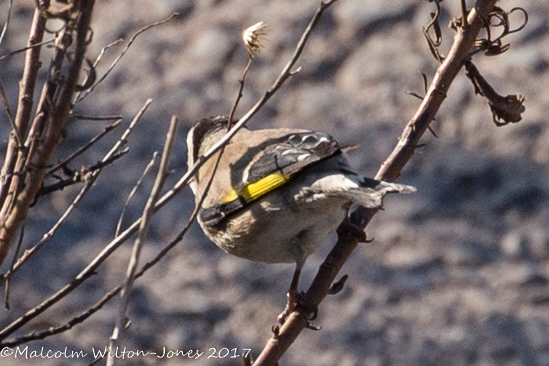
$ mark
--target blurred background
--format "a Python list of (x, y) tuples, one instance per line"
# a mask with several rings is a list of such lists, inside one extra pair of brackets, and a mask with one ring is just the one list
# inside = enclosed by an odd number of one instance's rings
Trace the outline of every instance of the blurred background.
[[(526, 29), (503, 40), (512, 44), (508, 53), (495, 57), (475, 56), (474, 63), (499, 94), (524, 94), (526, 110), (520, 123), (496, 128), (486, 101), (475, 94), (468, 78), (459, 74), (432, 126), (439, 138), (428, 133), (398, 181), (418, 187), (416, 195), (386, 198), (385, 211), (377, 215), (366, 230), (373, 243), (360, 245), (341, 272), (351, 276), (342, 292), (323, 301), (316, 324), (322, 326), (321, 332), (304, 331), (280, 363), (288, 365), (367, 365), (372, 366), (427, 365), (549, 365), (549, 126), (546, 118), (549, 107), (549, 2), (541, 0), (502, 0), (497, 5), (506, 10), (522, 5), (530, 16)], [(75, 109), (77, 113), (92, 115), (124, 115), (123, 125), (70, 167), (77, 169), (99, 161), (148, 98), (154, 100), (128, 140), (130, 154), (104, 170), (94, 188), (55, 237), (11, 282), (10, 310), (0, 309), (0, 325), (5, 326), (67, 283), (112, 239), (124, 202), (155, 150), (161, 152), (171, 115), (177, 115), (181, 121), (168, 187), (186, 171), (185, 134), (194, 121), (206, 116), (229, 113), (247, 57), (240, 38), (243, 29), (262, 20), (269, 25), (267, 39), (248, 76), (237, 116), (243, 115), (271, 85), (293, 53), (296, 44), (317, 7), (319, 1), (166, 0), (102, 1), (96, 3), (92, 24), (94, 35), (87, 55), (94, 60), (104, 46), (122, 37), (126, 42), (107, 51), (97, 71), (101, 76), (137, 30), (179, 11), (179, 17), (140, 35), (107, 79)], [(435, 6), (425, 2), (340, 0), (326, 12), (297, 63), (301, 68), (248, 124), (249, 128), (292, 127), (325, 131), (345, 144), (360, 143), (349, 157), (356, 170), (372, 177), (398, 141), (400, 133), (421, 101), (404, 92), (423, 94), (422, 71), (431, 81), (438, 67), (421, 32)], [(186, 361), (194, 365), (237, 365), (238, 359), (207, 359), (209, 348), (250, 348), (256, 357), (271, 334), (271, 327), (284, 306), (294, 265), (267, 265), (229, 256), (208, 240), (196, 225), (173, 251), (136, 283), (129, 312), (132, 324), (122, 345), (130, 349), (162, 353), (162, 348), (207, 352), (198, 360)], [(132, 245), (129, 240), (79, 289), (16, 334), (20, 335), (65, 323), (123, 280)], [(118, 308), (118, 297), (83, 324), (64, 333), (29, 345), (29, 349), (90, 351), (107, 346)], [(156, 215), (142, 257), (143, 263), (153, 256), (182, 229), (195, 204), (187, 189)], [(61, 215), (80, 189), (76, 185), (39, 200), (29, 216), (23, 248), (33, 246)], [(33, 0), (14, 0), (11, 22), (0, 55), (25, 47), (33, 12)], [(68, 136), (54, 158), (61, 159), (101, 132), (108, 122), (75, 120), (68, 123)], [(0, 60), (0, 77), (8, 92), (12, 106), (16, 105), (24, 54)], [(2, 365), (85, 365), (93, 361), (91, 355), (84, 359), (2, 359)], [(454, 34), (445, 25), (460, 12), (458, 0), (442, 2), (443, 54), (449, 49)], [(154, 179), (150, 176), (131, 202), (123, 222), (127, 225), (140, 216)], [(333, 243), (333, 238), (308, 259), (301, 284), (305, 289)], [(151, 356), (118, 361), (127, 365), (172, 365), (184, 363), (184, 358), (162, 359)], [(0, 158), (4, 156), (10, 124), (3, 111), (0, 115)], [(5, 23), (8, 0), (0, 0), (0, 24)], [(522, 23), (523, 15), (517, 11), (510, 16), (513, 29)], [(41, 60), (47, 67), (52, 49), (45, 49)], [(47, 68), (43, 66), (40, 78), (44, 81)]]

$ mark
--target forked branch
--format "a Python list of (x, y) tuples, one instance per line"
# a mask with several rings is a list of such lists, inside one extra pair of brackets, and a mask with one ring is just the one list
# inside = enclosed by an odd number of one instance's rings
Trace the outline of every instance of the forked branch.
[[(23, 148), (17, 149), (17, 158), (13, 156), (16, 152), (8, 151), (3, 177), (9, 181), (9, 188), (6, 194), (7, 180), (1, 181), (0, 196), (2, 196), (0, 218), (0, 264), (5, 259), (13, 239), (19, 227), (25, 222), (29, 208), (34, 201), (37, 193), (43, 182), (46, 169), (50, 162), (52, 154), (60, 143), (66, 120), (72, 107), (71, 98), (75, 90), (88, 43), (88, 36), (94, 0), (78, 1), (78, 7), (73, 9), (75, 17), (67, 21), (66, 25), (57, 37), (50, 67), (50, 72), (48, 80), (44, 86), (36, 117), (33, 122)], [(72, 56), (67, 68), (66, 76), (63, 76), (64, 63), (67, 57), (69, 47), (73, 47)], [(20, 135), (25, 135), (24, 123), (16, 118), (16, 126)], [(39, 64), (37, 60), (27, 60), (36, 64), (28, 65), (34, 73)], [(42, 25), (39, 13), (35, 25)], [(28, 106), (22, 109), (22, 113), (30, 113)], [(34, 80), (29, 80), (31, 88), (30, 93), (34, 88)], [(28, 97), (20, 99), (21, 103), (28, 103)], [(34, 48), (28, 52), (32, 53), (39, 48)]]

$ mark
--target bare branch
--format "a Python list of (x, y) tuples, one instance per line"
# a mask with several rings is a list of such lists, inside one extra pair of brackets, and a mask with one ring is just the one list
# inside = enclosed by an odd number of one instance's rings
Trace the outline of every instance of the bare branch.
[[(15, 120), (15, 124), (19, 132), (20, 136), (26, 136), (33, 105), (33, 97), (38, 71), (40, 67), (40, 62), (39, 62), (41, 47), (36, 45), (41, 43), (44, 33), (46, 19), (42, 17), (39, 10), (35, 10), (29, 37), (29, 50), (26, 55), (22, 79), (20, 83), (19, 100)], [(11, 206), (10, 202), (5, 202), (9, 198), (8, 193), (12, 180), (18, 155), (17, 141), (11, 138), (9, 140), (4, 162), (0, 176), (0, 221), (4, 213), (7, 212), (7, 206)]]
[[(101, 172), (101, 169), (97, 169), (88, 180), (77, 196), (56, 223), (42, 238), (33, 248), (26, 250), (22, 256), (13, 267), (12, 269), (0, 276), (0, 285), (2, 284), (15, 273), (31, 258), (51, 239), (52, 239), (57, 231), (63, 224), (69, 216), (76, 206), (89, 191)], [(149, 99), (134, 118), (122, 136), (105, 156), (102, 160), (103, 163), (109, 160), (114, 156), (121, 146), (125, 144), (127, 138), (142, 115), (152, 101), (153, 100)]]
[(8, 118), (12, 127), (12, 129), (15, 139), (16, 139), (17, 147), (22, 148), (23, 144), (23, 139), (20, 134), (15, 123), (14, 116), (11, 108), (9, 102), (8, 97), (2, 82), (0, 81), (0, 93), (3, 100), (5, 110)]
[[(30, 148), (18, 157), (15, 169), (16, 174), (12, 180), (8, 197), (10, 202), (4, 202), (2, 209), (0, 221), (2, 225), (0, 229), (0, 263), (4, 261), (18, 227), (26, 220), (28, 210), (42, 184), (46, 167), (49, 165), (51, 157), (62, 139), (60, 139), (68, 115), (71, 108), (71, 97), (75, 89), (87, 46), (87, 35), (90, 24), (94, 0), (90, 0), (86, 2), (79, 2), (79, 7), (75, 10), (79, 15), (73, 27), (67, 27), (58, 35), (50, 68), (50, 76), (43, 90), (41, 101), (30, 135), (25, 144)], [(71, 40), (73, 45), (72, 56), (68, 66), (66, 75), (63, 79), (64, 83), (59, 83), (58, 78), (63, 68), (63, 62), (68, 51), (67, 46)], [(17, 125), (22, 135), (22, 126)]]
[(0, 46), (1, 46), (8, 28), (11, 16), (12, 8), (13, 4), (13, 0), (9, 0), (7, 13), (6, 18), (6, 22), (5, 22), (1, 33), (0, 34)]
[(95, 67), (97, 67), (103, 56), (106, 50), (107, 50), (116, 45), (120, 44), (124, 42), (124, 39), (121, 38), (108, 44), (102, 48), (93, 65)]
[(60, 227), (61, 227), (77, 205), (92, 187), (94, 180), (91, 180), (86, 183), (77, 196), (63, 214), (49, 231), (43, 235), (42, 239), (34, 246), (30, 249), (26, 250), (11, 269), (0, 277), (0, 284), (6, 281), (14, 274), (31, 258), (51, 239), (54, 237)]
[(130, 134), (137, 123), (141, 118), (152, 102), (152, 98), (148, 98), (144, 104), (135, 116), (125, 131), (117, 142), (105, 156), (102, 161), (104, 161), (108, 159), (115, 153), (119, 150), (119, 148), (127, 143), (127, 139)]
[[(108, 256), (114, 252), (116, 247), (106, 251), (106, 248), (81, 271), (72, 282), (66, 285), (34, 308), (29, 310), (22, 316), (0, 331), (0, 340), (4, 339), (20, 328), (53, 305), (66, 296), (88, 278), (94, 275), (97, 268)], [(140, 119), (152, 100), (148, 99), (144, 105), (131, 122), (126, 130), (117, 142), (105, 156), (102, 161), (106, 161), (119, 151), (120, 146), (126, 143), (126, 140), (135, 125)], [(102, 170), (98, 170), (93, 173), (84, 189), (89, 189), (93, 184)], [(5, 279), (5, 275), (0, 281)]]
[(462, 25), (463, 29), (467, 28), (468, 24), (467, 14), (466, 1), (467, 0), (461, 0), (461, 5), (462, 21)]
[(112, 120), (122, 119), (123, 117), (122, 115), (102, 116), (94, 116), (86, 115), (74, 114), (70, 117), (81, 120), (105, 121)]
[[(98, 85), (107, 78), (110, 73), (115, 67), (131, 46), (137, 37), (142, 33), (152, 28), (163, 24), (171, 20), (180, 14), (174, 13), (167, 18), (158, 22), (148, 25), (138, 30), (132, 37), (126, 46), (118, 56), (112, 63), (108, 70), (105, 73), (97, 82), (88, 89), (86, 93), (78, 98), (75, 102), (75, 104), (85, 99), (89, 94), (93, 92)], [(120, 41), (118, 40), (113, 43), (115, 44)]]
[(55, 39), (51, 39), (46, 41), (45, 41), (35, 44), (16, 50), (4, 55), (0, 56), (0, 61), (6, 58), (28, 50), (34, 48), (40, 47), (44, 45), (50, 44), (55, 42)]
[(75, 317), (68, 322), (60, 326), (50, 328), (44, 331), (34, 332), (21, 337), (19, 337), (10, 341), (0, 343), (1, 346), (6, 347), (14, 347), (31, 341), (38, 340), (61, 333), (70, 329), (76, 325), (83, 322), (100, 309), (109, 301), (121, 291), (122, 285), (119, 285), (105, 295), (95, 304), (84, 312)]
[[(13, 258), (12, 262), (10, 266), (10, 271), (14, 266), (23, 242), (25, 230), (25, 225), (22, 225), (20, 231), (19, 238)], [(5, 294), (4, 299), (4, 304), (6, 309), (8, 310), (10, 309), (9, 302), (9, 294), (10, 286), (9, 279), (7, 279), (5, 283), (4, 294)]]
[[(463, 62), (467, 57), (478, 33), (483, 25), (482, 17), (486, 17), (495, 5), (496, 0), (480, 0), (469, 15), (468, 28), (459, 30), (448, 56), (439, 68), (423, 101), (415, 115), (405, 128), (396, 147), (380, 168), (375, 178), (390, 181), (394, 181), (412, 156), (419, 140), (435, 116), (446, 95), (447, 91), (456, 75), (463, 66)], [(339, 271), (357, 245), (359, 240), (349, 235), (340, 235), (337, 243), (320, 267), (314, 280), (305, 295), (309, 302), (314, 305), (318, 305), (327, 294)], [(292, 312), (276, 336), (269, 340), (254, 365), (275, 365), (301, 332), (308, 325), (309, 311), (298, 305), (296, 311)], [(364, 228), (377, 211), (360, 208), (353, 213), (352, 222)]]
[[(93, 69), (96, 69), (103, 56), (106, 51), (112, 47), (121, 43), (123, 43), (124, 40), (121, 38), (108, 44), (102, 48), (99, 54), (94, 62), (92, 66)], [(82, 92), (83, 91), (78, 91), (75, 95), (73, 99), (73, 104), (76, 104)]]
[(239, 80), (239, 84), (240, 84), (237, 96), (231, 108), (228, 118), (228, 125), (229, 129), (231, 128), (235, 112), (240, 100), (241, 99), (243, 95), (242, 93), (245, 81), (246, 76), (251, 66), (253, 60), (253, 56), (249, 56), (247, 64), (243, 72), (241, 79)]
[(104, 161), (101, 161), (87, 168), (84, 168), (80, 171), (74, 172), (70, 178), (66, 179), (50, 185), (44, 186), (39, 190), (35, 198), (36, 200), (40, 197), (45, 195), (50, 194), (56, 191), (62, 190), (67, 187), (78, 183), (85, 182), (92, 178), (93, 173), (113, 163), (120, 158), (129, 152), (129, 148), (126, 148), (113, 154), (110, 158)]
[[(103, 306), (121, 291), (124, 284), (124, 282), (113, 289), (105, 295), (89, 309), (72, 319), (67, 323), (57, 327), (53, 327), (41, 332), (34, 332), (22, 337), (17, 338), (12, 340), (0, 343), (0, 347), (12, 347), (35, 340), (43, 339), (50, 336), (61, 333), (72, 328), (75, 325), (81, 323), (103, 307)], [(175, 239), (163, 248), (152, 260), (148, 262), (136, 273), (135, 278), (138, 279), (151, 268), (155, 265), (172, 249), (180, 242), (196, 218), (200, 205), (197, 205), (184, 227), (178, 234)]]
[[(178, 126), (178, 119), (174, 116), (171, 121), (159, 168), (155, 182), (148, 200), (144, 209), (137, 239), (135, 240), (127, 271), (125, 284), (121, 294), (122, 300), (120, 306), (115, 328), (110, 339), (109, 349), (114, 350), (118, 342), (123, 337), (123, 330), (127, 322), (126, 315), (127, 307), (129, 303), (129, 297), (132, 291), (138, 266), (141, 250), (147, 238), (153, 214), (154, 205), (158, 199), (168, 173), (168, 168)], [(107, 366), (114, 366), (114, 358), (107, 359)]]
[(115, 233), (115, 238), (119, 235), (123, 221), (124, 216), (129, 203), (135, 194), (137, 190), (141, 185), (145, 177), (154, 164), (158, 155), (159, 154), (155, 151), (151, 159), (145, 168), (141, 176), (138, 180), (128, 196), (123, 207), (117, 226)]
[(52, 174), (56, 171), (62, 167), (66, 165), (87, 150), (108, 133), (117, 127), (121, 123), (121, 119), (108, 126), (100, 133), (93, 138), (86, 144), (80, 148), (75, 152), (69, 156), (63, 159), (58, 163), (47, 171), (46, 174), (47, 176)]

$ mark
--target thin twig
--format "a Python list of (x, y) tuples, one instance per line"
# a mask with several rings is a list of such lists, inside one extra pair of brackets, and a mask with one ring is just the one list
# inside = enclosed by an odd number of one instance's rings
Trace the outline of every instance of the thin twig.
[(86, 93), (79, 97), (75, 102), (76, 103), (80, 102), (86, 98), (89, 94), (93, 92), (98, 85), (107, 78), (110, 73), (115, 67), (128, 50), (138, 36), (142, 33), (152, 28), (163, 24), (171, 20), (180, 14), (174, 13), (167, 18), (158, 22), (148, 25), (138, 30), (131, 38), (127, 45), (113, 62), (109, 68), (101, 78), (93, 85), (88, 89)]
[[(99, 54), (96, 59), (92, 65), (93, 69), (96, 69), (104, 54), (106, 50), (112, 47), (121, 43), (123, 43), (124, 40), (121, 38), (108, 44), (102, 48)], [(83, 91), (78, 91), (75, 95), (73, 99), (73, 104), (77, 104), (76, 103), (82, 92)]]
[(0, 346), (5, 347), (15, 347), (22, 344), (41, 339), (58, 334), (71, 329), (76, 325), (83, 322), (99, 310), (109, 301), (113, 298), (120, 292), (122, 285), (119, 285), (101, 298), (98, 302), (88, 309), (61, 326), (51, 327), (44, 331), (33, 332), (24, 336), (16, 338), (12, 340), (0, 343)]
[[(54, 225), (42, 238), (35, 246), (25, 252), (12, 269), (0, 276), (0, 285), (4, 283), (10, 277), (15, 273), (31, 258), (48, 242), (53, 238), (58, 230), (64, 223), (76, 206), (89, 191), (101, 172), (101, 168), (93, 172), (91, 177), (84, 186), (68, 208)], [(148, 99), (144, 105), (132, 121), (121, 137), (111, 149), (104, 157), (102, 161), (107, 161), (112, 158), (121, 146), (125, 144), (127, 138), (140, 118), (143, 114), (152, 100)]]
[(9, 0), (8, 7), (8, 9), (6, 17), (6, 21), (4, 24), (2, 31), (0, 35), (0, 46), (1, 46), (8, 28), (11, 16), (13, 1), (14, 0)]
[(231, 108), (228, 118), (228, 126), (229, 130), (231, 128), (235, 112), (240, 100), (241, 99), (243, 95), (242, 93), (245, 81), (246, 76), (250, 68), (253, 61), (253, 55), (248, 58), (248, 60), (247, 64), (243, 72), (241, 79), (239, 80), (239, 84), (240, 84), (237, 96)]
[[(87, 47), (87, 35), (90, 27), (91, 15), (95, 0), (91, 0), (84, 2), (75, 2), (78, 6), (74, 11), (78, 16), (72, 27), (67, 27), (58, 35), (49, 70), (49, 77), (44, 87), (36, 118), (25, 144), (29, 149), (19, 156), (15, 165), (15, 174), (8, 193), (11, 200), (2, 206), (0, 233), (0, 264), (5, 259), (17, 230), (27, 218), (28, 211), (34, 200), (38, 191), (42, 185), (46, 168), (50, 163), (50, 159), (60, 143), (62, 135), (71, 106), (71, 97), (75, 90)], [(66, 46), (70, 40), (72, 43), (71, 56), (66, 69), (66, 75), (63, 79), (63, 83), (59, 83), (58, 75), (61, 75), (68, 50)], [(22, 135), (22, 127), (16, 123)]]
[[(111, 249), (113, 250), (107, 252), (104, 250), (95, 258), (89, 263), (87, 267), (78, 274), (72, 282), (66, 285), (55, 293), (14, 321), (9, 325), (0, 331), (0, 340), (4, 339), (50, 307), (66, 296), (88, 278), (94, 275), (97, 268), (116, 248)], [(103, 160), (109, 160), (119, 149), (125, 143), (127, 138), (153, 99), (148, 99), (120, 138), (106, 155)], [(97, 178), (101, 170), (97, 170), (92, 175), (88, 184), (92, 185)], [(4, 280), (1, 277), (0, 281)]]
[[(107, 293), (97, 302), (90, 308), (61, 326), (53, 327), (41, 332), (34, 332), (24, 336), (8, 341), (0, 343), (0, 347), (14, 347), (21, 344), (36, 340), (44, 339), (44, 338), (61, 333), (84, 321), (100, 309), (120, 292), (125, 283), (122, 283)], [(153, 259), (148, 262), (136, 273), (135, 278), (137, 279), (144, 275), (147, 271), (155, 265), (172, 249), (181, 241), (195, 220), (201, 204), (197, 204), (190, 217), (184, 227), (173, 240), (156, 255)], [(206, 195), (203, 195), (201, 203), (205, 199)]]
[(461, 4), (462, 20), (462, 29), (466, 29), (468, 25), (467, 12), (466, 4), (466, 0), (461, 0)]
[[(37, 46), (42, 42), (45, 28), (46, 19), (41, 16), (40, 10), (35, 10), (28, 40), (29, 50), (26, 55), (23, 75), (20, 84), (19, 96), (15, 122), (20, 135), (26, 136), (33, 105), (33, 98), (38, 71), (40, 67), (40, 55), (41, 47)], [(0, 221), (3, 221), (3, 215), (11, 204), (9, 194), (12, 179), (18, 159), (19, 150), (15, 139), (10, 138), (8, 144), (2, 169), (0, 176)]]
[[(483, 25), (482, 16), (486, 16), (494, 6), (497, 0), (480, 0), (469, 14), (469, 27), (459, 32), (450, 51), (448, 56), (438, 70), (432, 82), (427, 94), (414, 117), (405, 128), (394, 150), (380, 168), (375, 178), (389, 181), (393, 181), (398, 177), (404, 166), (412, 156), (419, 140), (433, 119), (441, 104), (451, 83), (463, 65), (463, 61), (468, 55), (478, 33)], [(351, 236), (342, 235), (330, 253), (321, 265), (313, 282), (305, 294), (309, 303), (314, 306), (320, 304), (328, 292), (339, 271), (357, 245), (359, 240)], [(254, 365), (275, 365), (301, 332), (308, 324), (309, 311), (297, 305), (296, 311), (292, 312), (283, 325), (277, 335), (269, 340)], [(353, 223), (364, 228), (377, 211), (358, 208), (353, 214), (352, 219)]]
[(152, 102), (152, 98), (148, 98), (144, 104), (132, 120), (129, 125), (125, 131), (119, 139), (111, 149), (105, 156), (102, 161), (104, 161), (108, 159), (119, 150), (119, 148), (127, 143), (127, 139), (130, 134), (137, 123), (141, 118)]
[(46, 172), (46, 176), (50, 175), (62, 167), (67, 165), (70, 162), (83, 153), (108, 133), (117, 127), (121, 123), (121, 119), (104, 128), (104, 130), (93, 138), (86, 144), (70, 155), (61, 161), (51, 168)]
[(98, 171), (111, 164), (128, 153), (130, 148), (126, 148), (120, 151), (119, 151), (114, 154), (108, 159), (104, 161), (97, 162), (97, 163), (77, 173), (74, 173), (72, 177), (65, 179), (53, 184), (42, 187), (38, 192), (35, 199), (45, 195), (50, 194), (56, 191), (62, 190), (67, 187), (75, 184), (85, 182), (92, 178), (94, 172)]
[(120, 44), (124, 42), (124, 40), (123, 38), (119, 38), (119, 39), (108, 44), (102, 48), (99, 54), (94, 62), (93, 66), (96, 67), (97, 67), (103, 56), (105, 52), (105, 51), (114, 46)]
[(98, 121), (109, 120), (113, 120), (122, 119), (123, 117), (122, 115), (104, 116), (93, 116), (85, 115), (75, 114), (70, 117), (81, 120), (91, 120)]
[(0, 60), (2, 60), (6, 58), (28, 50), (31, 49), (43, 46), (44, 45), (50, 44), (55, 42), (55, 38), (53, 39), (52, 39), (27, 46), (4, 55), (0, 56)]
[[(165, 181), (168, 174), (168, 168), (178, 126), (178, 120), (176, 116), (172, 117), (156, 179), (150, 195), (145, 207), (143, 213), (138, 236), (135, 240), (127, 270), (125, 284), (121, 292), (122, 301), (121, 301), (115, 327), (112, 336), (110, 337), (109, 350), (114, 350), (118, 342), (122, 340), (123, 330), (127, 322), (126, 314), (129, 303), (129, 298), (132, 291), (139, 262), (140, 254), (143, 246), (147, 238), (150, 225), (154, 211), (154, 206), (159, 196)], [(107, 359), (107, 366), (114, 366), (114, 358), (112, 357)]]
[(14, 115), (9, 103), (8, 97), (2, 82), (0, 81), (0, 93), (3, 100), (5, 110), (11, 125), (17, 144), (18, 148), (23, 146), (23, 139), (19, 132), (15, 123)]
[(115, 233), (115, 238), (119, 235), (125, 214), (131, 200), (137, 191), (137, 190), (141, 185), (144, 179), (154, 164), (159, 153), (155, 151), (151, 159), (145, 168), (142, 174), (132, 189), (125, 202), (119, 219), (117, 225)]
[(43, 235), (41, 240), (34, 246), (30, 249), (26, 250), (11, 269), (5, 273), (0, 278), (0, 284), (8, 279), (12, 276), (49, 241), (54, 237), (60, 227), (61, 227), (77, 205), (92, 187), (94, 180), (89, 180), (84, 186), (76, 197), (63, 214), (49, 231)]
[[(18, 257), (22, 244), (24, 237), (25, 229), (25, 225), (22, 225), (20, 231), (19, 238), (13, 258), (12, 262), (10, 266), (10, 271), (14, 266)], [(9, 302), (9, 298), (10, 282), (8, 278), (5, 283), (5, 289), (4, 287), (5, 292), (4, 301), (5, 307), (8, 311), (10, 309)]]

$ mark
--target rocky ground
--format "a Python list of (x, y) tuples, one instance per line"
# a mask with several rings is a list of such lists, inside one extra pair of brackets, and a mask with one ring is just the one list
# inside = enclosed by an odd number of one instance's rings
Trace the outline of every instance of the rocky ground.
[[(509, 36), (510, 50), (497, 58), (475, 57), (476, 66), (500, 94), (522, 93), (527, 99), (522, 122), (498, 128), (493, 124), (487, 103), (475, 93), (463, 73), (455, 80), (433, 126), (439, 138), (428, 135), (398, 181), (416, 186), (419, 192), (411, 196), (387, 198), (384, 212), (376, 216), (366, 233), (376, 241), (359, 247), (342, 270), (351, 276), (342, 294), (325, 299), (316, 322), (323, 330), (304, 332), (282, 360), (283, 365), (549, 366), (549, 127), (546, 116), (549, 105), (549, 3), (542, 0), (505, 0), (498, 3), (504, 10), (523, 5), (529, 14), (529, 24), (522, 32)], [(52, 242), (11, 283), (11, 310), (0, 310), (0, 324), (7, 324), (72, 279), (112, 238), (123, 203), (154, 151), (161, 149), (170, 117), (177, 114), (182, 122), (174, 155), (172, 183), (186, 171), (185, 133), (192, 122), (205, 116), (229, 113), (247, 57), (240, 41), (241, 30), (261, 20), (269, 24), (267, 42), (252, 67), (237, 115), (241, 115), (267, 90), (288, 59), (319, 1), (161, 0), (97, 1), (93, 24), (94, 37), (88, 54), (94, 59), (104, 45), (123, 37), (126, 43), (108, 50), (98, 70), (102, 75), (134, 33), (142, 27), (179, 11), (177, 19), (141, 34), (106, 81), (75, 108), (79, 113), (101, 115), (123, 114), (125, 127), (148, 97), (155, 100), (129, 139), (130, 154), (116, 165), (106, 169), (93, 190)], [(293, 76), (250, 123), (250, 127), (290, 126), (326, 131), (344, 142), (361, 144), (349, 157), (355, 167), (366, 175), (373, 175), (394, 146), (400, 133), (420, 102), (404, 92), (410, 90), (422, 94), (421, 71), (431, 80), (437, 67), (420, 30), (427, 23), (434, 4), (417, 1), (378, 1), (340, 0), (325, 14), (300, 59), (301, 72)], [(293, 269), (291, 265), (265, 265), (231, 257), (210, 243), (195, 226), (183, 242), (137, 283), (129, 313), (132, 323), (124, 344), (129, 349), (162, 353), (166, 349), (199, 349), (206, 354), (188, 365), (237, 365), (237, 359), (207, 359), (209, 348), (250, 348), (257, 355), (271, 333), (270, 329), (285, 302), (285, 294)], [(87, 308), (123, 278), (131, 246), (128, 242), (84, 285), (17, 335), (63, 323)], [(118, 303), (112, 302), (86, 322), (65, 333), (29, 345), (29, 351), (44, 349), (86, 351), (105, 347), (113, 327)], [(193, 209), (191, 194), (186, 190), (156, 216), (143, 257), (146, 261), (175, 236)], [(31, 213), (24, 246), (32, 246), (62, 213), (77, 193), (77, 186), (39, 201)], [(0, 48), (0, 55), (25, 45), (34, 1), (15, 0), (9, 34)], [(103, 129), (105, 122), (77, 121), (71, 123), (59, 157), (69, 154)], [(19, 55), (0, 62), (0, 77), (15, 105), (23, 57)], [(90, 354), (85, 360), (3, 358), (2, 365), (85, 365), (92, 361)], [(184, 362), (183, 358), (160, 359), (151, 355), (118, 361), (126, 365), (175, 365)], [(330, 247), (329, 242), (308, 259), (302, 283), (309, 283)], [(138, 217), (151, 186), (150, 178), (130, 205), (125, 223)], [(102, 141), (95, 151), (78, 161), (74, 168), (95, 163), (122, 131)], [(444, 1), (442, 25), (459, 13), (458, 0)], [(444, 28), (444, 53), (452, 41), (452, 31)], [(4, 23), (7, 1), (0, 4), (0, 23)], [(523, 19), (518, 12), (511, 14), (512, 24), (518, 25)], [(3, 112), (0, 119), (2, 132), (10, 128)], [(47, 64), (49, 49), (42, 60)]]

